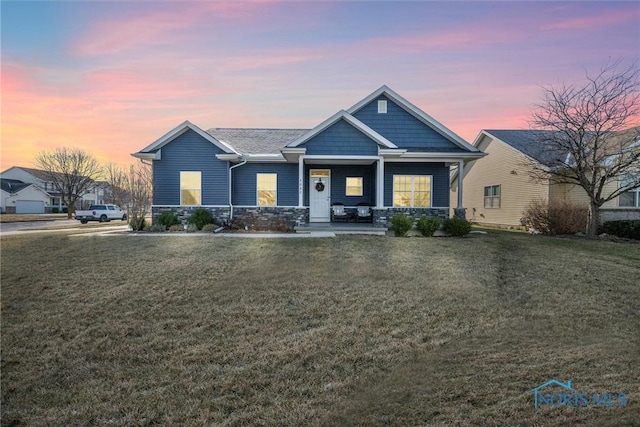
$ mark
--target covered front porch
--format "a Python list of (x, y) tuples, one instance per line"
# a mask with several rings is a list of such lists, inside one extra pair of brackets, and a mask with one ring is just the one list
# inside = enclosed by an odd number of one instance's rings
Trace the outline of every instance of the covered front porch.
[[(301, 154), (297, 159), (298, 165), (298, 208), (308, 208), (308, 224), (350, 224), (367, 223), (374, 227), (387, 228), (393, 215), (403, 214), (417, 219), (423, 215), (444, 218), (449, 218), (451, 209), (449, 199), (449, 180), (451, 164), (460, 169), (464, 167), (464, 160), (439, 157), (402, 159), (380, 155), (376, 156), (310, 156)], [(454, 210), (455, 215), (464, 216), (461, 197), (458, 197), (458, 204)], [(458, 188), (458, 195), (462, 194), (462, 188)]]

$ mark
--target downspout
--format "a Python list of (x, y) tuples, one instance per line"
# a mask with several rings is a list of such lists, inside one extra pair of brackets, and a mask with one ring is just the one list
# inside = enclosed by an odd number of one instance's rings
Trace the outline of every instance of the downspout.
[(229, 169), (228, 184), (228, 189), (229, 199), (230, 213), (229, 220), (233, 220), (233, 214), (232, 193), (232, 169), (243, 165), (247, 163), (247, 159), (243, 159), (242, 162), (232, 166), (231, 165)]

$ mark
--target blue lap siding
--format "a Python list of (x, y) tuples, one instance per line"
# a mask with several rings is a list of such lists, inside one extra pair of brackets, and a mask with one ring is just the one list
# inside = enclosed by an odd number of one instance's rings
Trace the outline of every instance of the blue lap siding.
[[(384, 96), (380, 96), (356, 112), (354, 116), (368, 126), (386, 138), (400, 148), (414, 149), (411, 151), (463, 151), (463, 150), (430, 127), (396, 104), (390, 99)], [(378, 113), (378, 100), (387, 100), (387, 113)]]
[(191, 130), (188, 130), (161, 148), (162, 160), (154, 160), (153, 165), (153, 184), (154, 192), (153, 201), (154, 205), (180, 205), (180, 171), (201, 171), (202, 184), (202, 205), (228, 205), (228, 162), (218, 160), (215, 156), (223, 151)]
[[(305, 167), (304, 202), (307, 207), (309, 204), (309, 173), (310, 169), (317, 169), (330, 170), (331, 188), (331, 203), (343, 203), (347, 206), (355, 206), (359, 203), (367, 203), (371, 205), (376, 205), (375, 191), (376, 164), (371, 165), (308, 165)], [(346, 196), (346, 177), (363, 177), (363, 196)]]
[(273, 173), (277, 174), (277, 206), (298, 206), (298, 164), (276, 163), (247, 163), (232, 170), (233, 204), (241, 206), (256, 206), (257, 202), (257, 189), (256, 184), (257, 180), (256, 175), (259, 173)]
[(301, 146), (306, 148), (306, 155), (370, 155), (374, 156), (378, 155), (378, 146), (376, 142), (344, 120), (340, 120), (335, 123), (311, 139)]
[(432, 175), (432, 207), (449, 207), (449, 168), (442, 163), (415, 163), (393, 162), (385, 162), (384, 202), (384, 206), (389, 207), (393, 207), (393, 175)]

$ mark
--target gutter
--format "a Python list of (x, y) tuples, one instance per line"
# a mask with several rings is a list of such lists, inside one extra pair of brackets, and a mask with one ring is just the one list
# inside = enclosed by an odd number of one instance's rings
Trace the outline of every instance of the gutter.
[(235, 165), (229, 167), (228, 184), (229, 203), (230, 209), (230, 213), (229, 220), (233, 220), (233, 214), (232, 193), (232, 170), (237, 167), (241, 166), (247, 163), (247, 159), (243, 159), (242, 162)]

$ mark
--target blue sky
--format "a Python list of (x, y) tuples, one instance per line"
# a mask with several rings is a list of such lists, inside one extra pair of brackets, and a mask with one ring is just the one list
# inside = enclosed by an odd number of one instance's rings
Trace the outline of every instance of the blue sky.
[(482, 128), (525, 128), (530, 107), (539, 99), (541, 85), (582, 81), (586, 70), (597, 71), (609, 60), (621, 58), (627, 63), (640, 59), (640, 2), (309, 2), (71, 1), (36, 2), (2, 1), (2, 170), (15, 164), (28, 166), (36, 152), (58, 146), (77, 146), (97, 156), (102, 161), (130, 162), (129, 153), (137, 151), (186, 119), (201, 127), (284, 127), (311, 128), (342, 108), (347, 108), (385, 83), (470, 142)]

